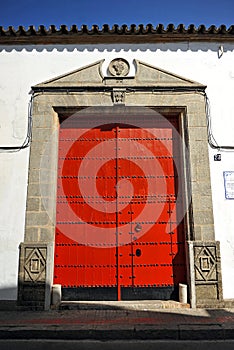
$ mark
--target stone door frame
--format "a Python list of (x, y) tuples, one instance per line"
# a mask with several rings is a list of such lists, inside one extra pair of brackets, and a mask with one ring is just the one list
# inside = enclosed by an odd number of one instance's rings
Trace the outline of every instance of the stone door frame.
[(99, 62), (33, 87), (33, 122), (32, 141), (30, 153), (26, 219), (24, 241), (20, 246), (19, 282), (18, 291), (18, 303), (22, 308), (35, 309), (49, 309), (51, 302), (51, 292), (53, 281), (53, 252), (55, 232), (56, 202), (57, 169), (59, 116), (63, 111), (67, 113), (84, 108), (93, 107), (113, 108), (113, 106), (120, 105), (129, 108), (146, 107), (158, 109), (163, 114), (176, 114), (180, 120), (181, 134), (189, 153), (183, 152), (183, 165), (185, 181), (185, 198), (191, 197), (191, 203), (187, 203), (188, 208), (185, 215), (186, 227), (186, 240), (187, 266), (189, 286), (189, 301), (192, 307), (208, 305), (217, 306), (222, 300), (222, 290), (219, 242), (215, 241), (208, 151), (205, 96), (205, 86), (151, 66), (143, 62), (135, 61), (136, 73), (135, 77), (108, 75), (103, 77), (101, 69), (103, 61)]

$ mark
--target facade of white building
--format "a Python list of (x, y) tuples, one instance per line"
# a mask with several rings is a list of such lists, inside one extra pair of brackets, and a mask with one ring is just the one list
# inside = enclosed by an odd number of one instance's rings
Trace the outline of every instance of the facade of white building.
[[(40, 228), (40, 238), (32, 238), (33, 230), (26, 232), (26, 210), (27, 198), (32, 197), (28, 189), (33, 183), (28, 176), (30, 165), (37, 154), (41, 157), (40, 150), (35, 147), (30, 156), (30, 146), (45, 143), (45, 139), (35, 136), (43, 125), (39, 125), (37, 119), (40, 113), (47, 119), (45, 104), (54, 104), (60, 108), (80, 106), (97, 107), (111, 107), (119, 103), (127, 107), (146, 107), (152, 106), (172, 109), (183, 108), (185, 119), (192, 120), (188, 113), (193, 109), (193, 126), (188, 120), (189, 136), (196, 132), (196, 142), (192, 143), (190, 137), (187, 144), (190, 161), (197, 164), (191, 167), (191, 178), (187, 177), (186, 182), (194, 184), (197, 180), (197, 189), (192, 191), (193, 210), (188, 214), (189, 203), (186, 209), (191, 232), (195, 226), (195, 244), (188, 246), (188, 270), (189, 301), (192, 306), (223, 303), (234, 298), (233, 284), (234, 276), (234, 136), (234, 28), (195, 28), (181, 29), (181, 27), (164, 29), (160, 26), (130, 29), (117, 28), (98, 30), (94, 28), (91, 31), (61, 28), (53, 31), (40, 28), (37, 32), (30, 28), (26, 31), (22, 28), (17, 31), (0, 30), (0, 203), (0, 298), (2, 302), (20, 299), (23, 306), (22, 291), (18, 293), (19, 274), (23, 285), (28, 282), (21, 277), (30, 262), (21, 260), (30, 258), (25, 249), (30, 246), (42, 253), (40, 243), (48, 242), (48, 236)], [(48, 307), (50, 290), (54, 279), (45, 275), (53, 276), (53, 261), (45, 259), (43, 263), (47, 264), (44, 272), (47, 285), (45, 289), (46, 308)], [(196, 289), (199, 284), (199, 272), (205, 285), (218, 290), (215, 297), (206, 300), (200, 290)], [(129, 64), (129, 72), (111, 73), (111, 65), (117, 57), (122, 62)], [(213, 220), (205, 215), (212, 196)], [(220, 256), (212, 251), (214, 242), (220, 242)], [(35, 227), (46, 227), (37, 215)], [(206, 242), (201, 255), (196, 248), (201, 242)], [(125, 94), (118, 100), (114, 100), (114, 92)], [(202, 127), (195, 123), (202, 113)], [(205, 127), (207, 133), (205, 142), (202, 136)], [(100, 75), (100, 82), (95, 78), (96, 70)], [(49, 248), (53, 257), (53, 243)], [(66, 100), (69, 94), (75, 98)], [(37, 200), (35, 199), (35, 213), (37, 210)], [(32, 130), (37, 129), (30, 139)], [(209, 169), (203, 164), (204, 158)], [(41, 194), (33, 194), (40, 199)], [(188, 243), (194, 239), (187, 237)], [(51, 102), (53, 98), (57, 98), (56, 102)], [(202, 182), (211, 186), (202, 186)], [(156, 82), (157, 76), (162, 80)], [(74, 72), (68, 80), (70, 72)], [(182, 88), (182, 81), (186, 82)], [(221, 256), (221, 270), (219, 267)], [(197, 266), (199, 260), (201, 267)], [(187, 132), (185, 127), (183, 133)]]

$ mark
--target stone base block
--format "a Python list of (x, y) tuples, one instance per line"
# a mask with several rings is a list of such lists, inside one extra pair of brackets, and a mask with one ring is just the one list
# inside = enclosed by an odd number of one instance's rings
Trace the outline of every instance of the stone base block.
[(220, 245), (218, 241), (194, 241), (189, 243), (192, 247), (193, 256), (194, 264), (193, 278), (191, 283), (195, 285), (195, 293), (196, 305), (199, 307), (207, 307), (210, 305), (213, 307), (223, 302), (222, 281), (221, 268)]
[(23, 309), (40, 310), (47, 310), (50, 308), (50, 304), (52, 279), (53, 257), (53, 245), (50, 243), (29, 243), (25, 242), (20, 244), (20, 257), (19, 272), (18, 295), (18, 306)]

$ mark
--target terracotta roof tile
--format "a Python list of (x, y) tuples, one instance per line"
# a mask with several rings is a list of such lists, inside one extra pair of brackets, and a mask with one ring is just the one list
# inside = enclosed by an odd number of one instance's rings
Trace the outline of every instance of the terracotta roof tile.
[(226, 41), (234, 41), (234, 24), (227, 29), (225, 25), (218, 27), (213, 25), (208, 28), (201, 24), (197, 29), (194, 24), (190, 24), (187, 28), (181, 23), (176, 27), (171, 23), (165, 28), (161, 23), (154, 27), (152, 24), (142, 25), (131, 24), (129, 27), (126, 25), (114, 25), (110, 28), (108, 24), (104, 24), (100, 29), (96, 24), (90, 28), (86, 25), (82, 25), (79, 29), (76, 25), (72, 25), (69, 29), (66, 25), (62, 25), (57, 29), (55, 25), (51, 25), (48, 29), (41, 24), (37, 29), (31, 25), (27, 29), (22, 26), (15, 29), (10, 25), (7, 30), (0, 25), (0, 44), (6, 45), (15, 44), (34, 44), (69, 43), (73, 44), (86, 43), (110, 43), (114, 42), (131, 43), (142, 42), (140, 43), (175, 41), (215, 41), (219, 40)]

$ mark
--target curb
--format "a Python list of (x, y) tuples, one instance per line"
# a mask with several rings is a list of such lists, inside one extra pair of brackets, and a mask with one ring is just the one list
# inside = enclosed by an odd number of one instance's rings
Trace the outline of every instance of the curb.
[(193, 325), (186, 324), (188, 325), (178, 325), (173, 327), (151, 326), (138, 325), (123, 329), (111, 326), (108, 328), (95, 326), (89, 329), (81, 327), (67, 326), (60, 327), (60, 326), (53, 325), (45, 327), (39, 326), (38, 327), (10, 326), (0, 328), (0, 339), (29, 339), (78, 340), (147, 340), (226, 340), (234, 340), (234, 329), (233, 325), (223, 327), (223, 325), (212, 324), (200, 325), (199, 324)]

